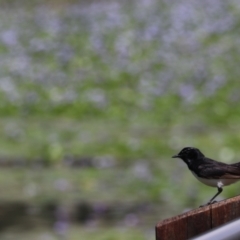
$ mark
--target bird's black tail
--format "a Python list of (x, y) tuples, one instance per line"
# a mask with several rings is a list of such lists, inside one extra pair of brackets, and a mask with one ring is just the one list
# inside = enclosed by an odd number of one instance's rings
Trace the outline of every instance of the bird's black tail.
[(236, 167), (240, 168), (240, 162), (236, 163), (234, 163), (230, 165)]

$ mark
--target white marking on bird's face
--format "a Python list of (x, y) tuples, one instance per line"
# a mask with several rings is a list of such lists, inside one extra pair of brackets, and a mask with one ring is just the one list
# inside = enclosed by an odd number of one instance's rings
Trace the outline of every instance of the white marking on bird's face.
[(229, 185), (234, 183), (240, 180), (240, 179), (207, 179), (199, 177), (192, 171), (191, 171), (192, 173), (198, 180), (206, 185), (213, 187), (217, 187), (221, 188), (221, 187)]

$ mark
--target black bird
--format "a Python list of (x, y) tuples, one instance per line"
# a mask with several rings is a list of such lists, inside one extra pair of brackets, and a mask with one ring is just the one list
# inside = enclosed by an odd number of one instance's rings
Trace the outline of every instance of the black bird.
[(217, 187), (218, 191), (210, 200), (206, 205), (210, 204), (215, 203), (214, 199), (223, 191), (223, 186), (227, 186), (240, 180), (240, 163), (228, 164), (216, 161), (206, 157), (204, 155), (199, 149), (192, 147), (184, 147), (178, 154), (173, 156), (173, 158), (181, 158), (185, 162), (192, 173), (199, 181), (209, 186), (213, 187)]

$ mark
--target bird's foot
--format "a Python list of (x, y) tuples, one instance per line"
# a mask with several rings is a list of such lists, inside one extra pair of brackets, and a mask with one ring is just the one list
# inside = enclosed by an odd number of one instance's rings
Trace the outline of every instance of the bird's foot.
[(217, 203), (217, 201), (214, 201), (210, 202), (206, 203), (208, 204), (200, 205), (200, 207), (202, 207), (207, 206), (212, 204)]

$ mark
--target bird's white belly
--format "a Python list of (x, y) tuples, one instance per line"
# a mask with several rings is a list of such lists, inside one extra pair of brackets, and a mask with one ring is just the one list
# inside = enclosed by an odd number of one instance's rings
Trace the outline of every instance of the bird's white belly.
[(206, 179), (199, 177), (193, 172), (191, 171), (194, 176), (201, 182), (209, 186), (216, 187), (221, 187), (229, 185), (236, 182), (240, 180), (240, 179)]

